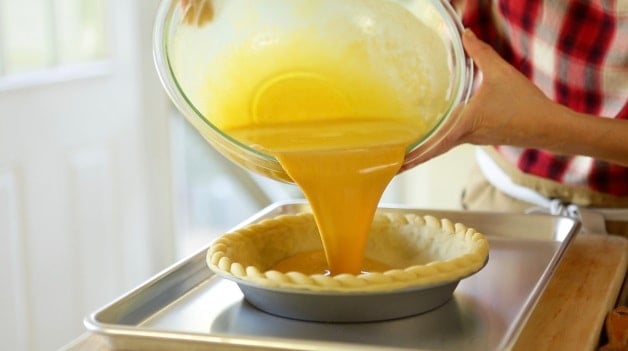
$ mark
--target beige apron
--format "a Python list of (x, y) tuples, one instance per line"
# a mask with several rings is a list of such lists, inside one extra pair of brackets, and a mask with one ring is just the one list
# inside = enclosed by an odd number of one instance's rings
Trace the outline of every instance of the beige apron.
[(462, 197), (462, 207), (469, 210), (508, 212), (541, 212), (574, 217), (580, 220), (582, 224), (583, 232), (603, 234), (608, 233), (628, 237), (628, 197), (617, 197), (584, 189), (565, 186), (557, 182), (525, 174), (511, 165), (492, 147), (482, 147), (477, 150), (477, 161)]

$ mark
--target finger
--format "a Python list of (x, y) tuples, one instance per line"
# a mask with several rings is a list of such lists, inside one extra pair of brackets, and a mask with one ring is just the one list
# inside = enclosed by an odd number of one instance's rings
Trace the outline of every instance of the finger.
[(196, 16), (193, 2), (182, 0), (181, 2), (183, 17), (183, 22), (187, 24), (193, 24)]
[(468, 54), (473, 60), (481, 71), (484, 72), (489, 71), (491, 67), (497, 63), (502, 61), (500, 56), (493, 50), (491, 46), (479, 39), (471, 30), (467, 29), (463, 34), (462, 38), (464, 47)]
[(211, 1), (203, 1), (198, 11), (199, 11), (198, 19), (197, 23), (198, 25), (202, 25), (206, 23), (211, 21), (213, 19), (214, 13), (213, 7)]
[(209, 0), (181, 0), (181, 4), (183, 13), (183, 22), (187, 24), (201, 26), (209, 22), (213, 19), (214, 13), (212, 2)]

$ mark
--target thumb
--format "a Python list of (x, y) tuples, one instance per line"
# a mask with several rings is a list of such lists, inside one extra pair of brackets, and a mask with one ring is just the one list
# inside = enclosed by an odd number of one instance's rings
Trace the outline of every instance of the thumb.
[(462, 39), (464, 47), (468, 54), (473, 60), (482, 72), (490, 71), (490, 68), (503, 61), (499, 55), (494, 51), (492, 47), (478, 38), (476, 36), (471, 30), (467, 29), (463, 34)]

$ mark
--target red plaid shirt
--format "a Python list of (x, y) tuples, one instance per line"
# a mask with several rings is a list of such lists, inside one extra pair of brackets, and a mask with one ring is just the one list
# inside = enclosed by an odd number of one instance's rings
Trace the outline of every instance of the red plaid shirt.
[[(576, 111), (617, 119), (628, 119), (628, 0), (472, 0), (468, 1), (453, 1), (461, 13), (463, 23), (496, 49), (500, 55), (530, 79), (552, 99)], [(583, 156), (561, 156), (543, 150), (518, 148), (509, 146), (499, 146), (498, 150), (508, 160), (525, 173), (551, 179), (570, 186), (586, 187), (595, 191), (620, 196), (628, 196), (628, 168)]]

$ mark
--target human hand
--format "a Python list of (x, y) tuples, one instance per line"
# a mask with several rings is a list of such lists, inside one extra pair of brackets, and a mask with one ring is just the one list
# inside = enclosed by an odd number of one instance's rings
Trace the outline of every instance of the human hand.
[(541, 122), (552, 113), (556, 113), (560, 107), (548, 98), (526, 77), (505, 61), (487, 44), (479, 39), (468, 29), (463, 35), (462, 40), (466, 51), (476, 64), (481, 74), (481, 81), (479, 87), (466, 105), (461, 105), (454, 112), (455, 125), (441, 136), (441, 141), (430, 149), (417, 150), (420, 156), (411, 163), (404, 165), (402, 170), (406, 170), (448, 151), (456, 146), (467, 143), (478, 145), (494, 145), (503, 144), (532, 147), (541, 146), (539, 141), (544, 137)]
[(180, 0), (180, 4), (183, 10), (183, 22), (190, 25), (202, 26), (203, 24), (207, 23), (212, 20), (214, 15), (214, 11), (212, 3), (212, 0)]

